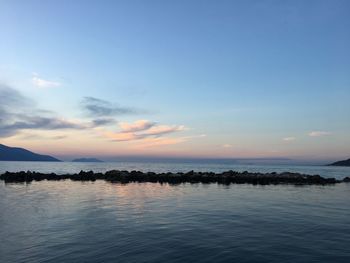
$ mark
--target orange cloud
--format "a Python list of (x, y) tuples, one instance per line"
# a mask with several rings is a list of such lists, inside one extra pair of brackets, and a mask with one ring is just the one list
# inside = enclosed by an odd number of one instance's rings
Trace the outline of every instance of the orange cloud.
[(128, 141), (139, 140), (152, 137), (160, 137), (164, 135), (176, 132), (185, 130), (185, 126), (181, 125), (155, 125), (157, 123), (146, 120), (139, 120), (132, 123), (128, 123), (124, 122), (119, 124), (121, 131), (116, 133), (110, 132), (106, 132), (105, 135), (115, 141)]
[(122, 132), (134, 132), (146, 130), (150, 128), (156, 124), (157, 123), (146, 120), (138, 120), (133, 123), (121, 122), (119, 125), (122, 130)]
[(182, 131), (185, 130), (185, 126), (181, 125), (179, 126), (173, 125), (175, 126), (162, 125), (158, 125), (160, 126), (155, 126), (147, 130), (144, 134), (147, 135), (158, 135), (170, 133), (178, 131)]

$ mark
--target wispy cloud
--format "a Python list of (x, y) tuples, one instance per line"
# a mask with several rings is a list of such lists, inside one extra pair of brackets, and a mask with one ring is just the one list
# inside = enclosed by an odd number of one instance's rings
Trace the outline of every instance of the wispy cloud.
[(287, 137), (283, 138), (283, 141), (290, 142), (290, 141), (294, 141), (297, 139), (294, 137)]
[(12, 129), (16, 130), (23, 129), (36, 129), (38, 128), (51, 130), (58, 129), (80, 129), (84, 128), (84, 126), (78, 123), (73, 123), (75, 122), (63, 119), (62, 119), (55, 117), (35, 116), (21, 115), (16, 115), (12, 116), (18, 119), (17, 120), (6, 126), (5, 124), (3, 127), (5, 129)]
[(116, 120), (112, 118), (96, 118), (98, 119), (93, 119), (92, 122), (92, 126), (95, 127), (103, 126), (113, 124), (111, 123), (116, 123)]
[(231, 148), (234, 147), (230, 144), (223, 144), (222, 147), (225, 148)]
[(152, 127), (143, 133), (144, 134), (148, 136), (158, 136), (170, 133), (186, 130), (184, 125), (170, 125), (172, 126), (166, 125), (158, 125)]
[(50, 111), (43, 110), (36, 107), (35, 103), (12, 88), (3, 84), (0, 84), (0, 137), (7, 137), (12, 136), (23, 130), (45, 130), (68, 129), (85, 129), (87, 126), (77, 122), (54, 116)]
[(61, 86), (61, 83), (56, 81), (45, 80), (45, 79), (39, 77), (38, 74), (34, 73), (33, 72), (32, 81), (33, 85), (40, 88), (50, 88), (57, 87)]
[(139, 140), (151, 137), (155, 138), (160, 137), (164, 135), (185, 130), (185, 127), (182, 125), (158, 125), (154, 122), (146, 120), (139, 120), (132, 123), (125, 123), (127, 122), (120, 123), (120, 132), (106, 132), (105, 135), (115, 141), (128, 141)]
[(83, 109), (87, 114), (88, 116), (95, 117), (106, 117), (131, 114), (136, 114), (142, 112), (142, 111), (132, 108), (126, 107), (122, 107), (104, 100), (92, 97), (84, 97), (82, 102), (81, 104), (83, 108)]
[(331, 132), (325, 131), (313, 131), (308, 134), (308, 135), (312, 137), (318, 137), (331, 135)]
[(62, 135), (48, 136), (44, 136), (40, 134), (26, 133), (22, 133), (20, 136), (21, 139), (30, 140), (40, 140), (44, 139), (55, 140), (60, 140), (64, 139), (68, 137), (67, 135)]
[(146, 120), (138, 120), (133, 123), (121, 122), (119, 125), (122, 130), (122, 132), (134, 132), (141, 131), (149, 129), (157, 123)]

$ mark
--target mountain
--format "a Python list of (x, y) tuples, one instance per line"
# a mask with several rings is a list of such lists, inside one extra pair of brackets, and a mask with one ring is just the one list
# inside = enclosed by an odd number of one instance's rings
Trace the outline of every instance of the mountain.
[(80, 158), (72, 160), (72, 162), (104, 162), (100, 160), (95, 158)]
[(61, 161), (57, 159), (48, 155), (43, 155), (37, 154), (22, 148), (12, 147), (6, 146), (2, 144), (0, 144), (0, 161), (38, 161), (59, 162)]
[(350, 159), (346, 160), (338, 161), (328, 165), (329, 166), (350, 166)]

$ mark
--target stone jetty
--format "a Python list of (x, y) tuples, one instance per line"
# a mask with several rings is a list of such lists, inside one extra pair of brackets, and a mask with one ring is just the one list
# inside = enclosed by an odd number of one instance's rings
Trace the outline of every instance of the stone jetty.
[(242, 184), (265, 185), (273, 184), (316, 185), (326, 185), (344, 182), (350, 182), (350, 178), (347, 177), (342, 180), (338, 180), (334, 178), (325, 178), (318, 175), (308, 175), (304, 174), (287, 172), (279, 173), (265, 173), (237, 172), (232, 170), (220, 173), (206, 172), (198, 172), (190, 171), (186, 173), (161, 173), (134, 171), (126, 171), (112, 170), (105, 173), (95, 173), (92, 171), (82, 171), (78, 173), (72, 174), (41, 173), (28, 171), (14, 172), (6, 172), (0, 176), (0, 180), (2, 180), (6, 183), (16, 183), (38, 181), (46, 180), (51, 181), (65, 180), (80, 181), (88, 181), (103, 180), (115, 183), (127, 183), (136, 182), (141, 183), (145, 182), (158, 183), (179, 184), (184, 183), (200, 183), (207, 184), (211, 183), (226, 184)]

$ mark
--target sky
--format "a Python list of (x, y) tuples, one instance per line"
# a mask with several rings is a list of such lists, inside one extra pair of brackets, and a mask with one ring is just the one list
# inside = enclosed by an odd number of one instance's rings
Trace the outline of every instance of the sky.
[(288, 1), (183, 1), (104, 1), (32, 1), (0, 0), (0, 143), (21, 147), (62, 158), (83, 157), (144, 156), (214, 158), (270, 158), (277, 157), (297, 159), (341, 159), (350, 157), (350, 2), (346, 0)]

